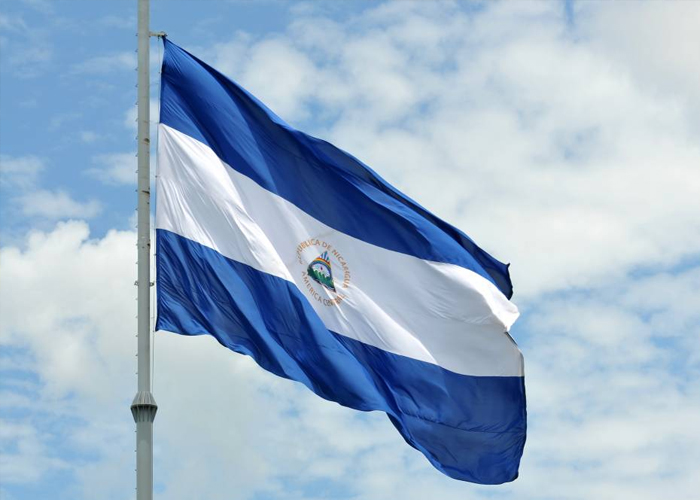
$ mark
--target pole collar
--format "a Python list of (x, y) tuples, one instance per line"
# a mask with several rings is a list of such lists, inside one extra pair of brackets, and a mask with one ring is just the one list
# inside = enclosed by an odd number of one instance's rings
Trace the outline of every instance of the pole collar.
[(139, 391), (134, 398), (134, 399), (130, 408), (135, 422), (153, 422), (158, 408), (155, 399), (150, 391)]

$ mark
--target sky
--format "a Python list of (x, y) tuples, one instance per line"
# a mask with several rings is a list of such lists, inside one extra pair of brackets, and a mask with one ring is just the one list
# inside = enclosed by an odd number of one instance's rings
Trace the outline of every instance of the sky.
[[(525, 356), (529, 430), (518, 480), (502, 486), (480, 486), (448, 479), (430, 466), (422, 455), (405, 444), (383, 413), (357, 413), (316, 397), (299, 384), (267, 374), (249, 359), (220, 347), (212, 338), (154, 333), (154, 393), (159, 406), (154, 429), (154, 476), (156, 499), (456, 499), (617, 500), (696, 499), (700, 486), (700, 113), (700, 2), (444, 2), (152, 0), (151, 27), (235, 79), (291, 124), (351, 152), (408, 195), (465, 232), (498, 259), (509, 262), (521, 317), (511, 332)], [(136, 0), (0, 0), (0, 499), (121, 499), (135, 498), (135, 427), (128, 407), (136, 391), (135, 75)], [(152, 121), (157, 124), (160, 42), (151, 41)]]

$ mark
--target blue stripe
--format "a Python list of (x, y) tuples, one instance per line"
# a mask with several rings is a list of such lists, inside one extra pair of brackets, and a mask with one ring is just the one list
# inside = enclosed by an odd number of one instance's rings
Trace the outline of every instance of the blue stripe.
[(279, 376), (301, 382), (321, 397), (354, 409), (384, 411), (409, 444), (422, 452), (434, 466), (453, 478), (485, 484), (498, 484), (515, 479), (524, 445), (526, 425), (524, 379), (520, 377), (481, 377), (460, 375), (432, 364), (393, 354), (332, 332), (326, 328), (299, 290), (291, 283), (227, 258), (214, 250), (160, 228), (157, 232), (158, 329), (189, 335), (210, 334), (229, 349), (253, 357), (261, 367)]
[(470, 269), (494, 283), (509, 299), (512, 295), (512, 285), (507, 266), (486, 253), (461, 231), (443, 221), (387, 183), (359, 160), (328, 143), (293, 129), (249, 93), (221, 74), (171, 42), (165, 40), (161, 90), (161, 122), (206, 144), (225, 162), (263, 187), (287, 200), (318, 220), (339, 231), (378, 246), (431, 261), (451, 263)]

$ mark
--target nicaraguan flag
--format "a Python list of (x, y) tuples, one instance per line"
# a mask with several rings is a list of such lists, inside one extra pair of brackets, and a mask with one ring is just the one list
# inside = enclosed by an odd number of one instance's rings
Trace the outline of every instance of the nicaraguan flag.
[(231, 350), (252, 356), (260, 366), (276, 375), (301, 382), (321, 397), (357, 410), (383, 410), (408, 444), (421, 451), (436, 468), (454, 478), (487, 485), (515, 480), (527, 433), (522, 354), (507, 332), (518, 316), (518, 310), (509, 300), (512, 289), (507, 267), (483, 251), (469, 238), (391, 186), (359, 160), (328, 143), (295, 130), (244, 89), (166, 39), (162, 73), (156, 213), (158, 329), (186, 335), (210, 334)]

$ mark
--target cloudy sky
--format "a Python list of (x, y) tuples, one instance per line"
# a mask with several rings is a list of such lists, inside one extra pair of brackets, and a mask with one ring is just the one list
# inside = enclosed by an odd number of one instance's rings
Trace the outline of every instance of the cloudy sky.
[[(700, 2), (366, 2), (188, 1), (152, 0), (152, 27), (237, 80), (293, 125), (352, 152), (409, 195), (461, 229), (511, 268), (521, 318), (511, 331), (525, 355), (529, 432), (519, 479), (509, 485), (481, 487), (443, 477), (401, 439), (383, 414), (354, 412), (315, 397), (301, 385), (266, 374), (248, 358), (226, 351), (210, 338), (155, 333), (154, 393), (160, 407), (155, 424), (155, 486), (157, 499), (483, 499), (692, 499), (700, 489), (700, 146)], [(135, 0), (0, 0), (0, 497), (4, 499), (134, 499), (134, 424), (128, 407), (136, 389), (135, 190)], [(160, 43), (152, 41), (152, 118), (156, 122)]]

